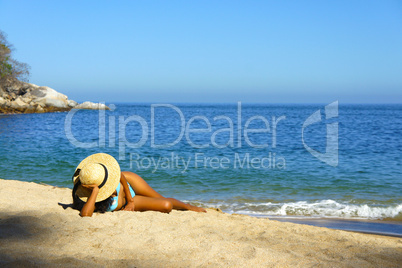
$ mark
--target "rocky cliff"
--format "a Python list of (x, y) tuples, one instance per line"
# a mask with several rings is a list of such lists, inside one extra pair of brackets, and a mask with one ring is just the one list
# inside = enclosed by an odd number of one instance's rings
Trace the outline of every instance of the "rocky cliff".
[(43, 86), (39, 86), (14, 79), (9, 79), (7, 80), (3, 79), (0, 83), (0, 113), (38, 113), (62, 111), (68, 111), (72, 109), (103, 109), (108, 110), (109, 108), (105, 104), (99, 103), (86, 102), (79, 104), (73, 100), (69, 100), (67, 96), (58, 92), (50, 87)]

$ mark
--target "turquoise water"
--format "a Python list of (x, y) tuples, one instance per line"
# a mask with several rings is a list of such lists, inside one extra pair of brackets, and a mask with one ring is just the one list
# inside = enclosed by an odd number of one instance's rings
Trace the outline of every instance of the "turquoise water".
[[(218, 207), (224, 211), (263, 216), (318, 217), (349, 219), (373, 219), (402, 221), (402, 105), (338, 105), (336, 113), (324, 109), (326, 105), (285, 105), (232, 103), (234, 104), (178, 104), (159, 106), (148, 104), (112, 104), (113, 111), (100, 111), (74, 110), (68, 113), (55, 113), (0, 116), (0, 178), (39, 182), (72, 188), (71, 177), (76, 165), (88, 155), (99, 152), (109, 153), (118, 159), (122, 169), (138, 173), (153, 187), (163, 195), (180, 199), (208, 207)], [(307, 148), (315, 150), (320, 157), (328, 150), (327, 158), (317, 159)], [(318, 112), (321, 116), (312, 123), (310, 116)]]

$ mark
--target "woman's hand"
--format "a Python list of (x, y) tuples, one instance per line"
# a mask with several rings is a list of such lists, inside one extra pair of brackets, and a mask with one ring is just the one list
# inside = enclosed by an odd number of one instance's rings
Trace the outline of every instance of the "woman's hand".
[(99, 191), (98, 185), (92, 184), (94, 185), (88, 185), (82, 184), (83, 187), (88, 189), (92, 191), (95, 189), (97, 189)]
[(124, 192), (126, 201), (127, 203), (125, 207), (122, 209), (125, 211), (134, 211), (135, 207), (133, 197), (132, 197), (130, 192), (128, 183), (123, 173), (121, 173), (121, 176), (120, 181), (123, 187)]
[(82, 184), (83, 187), (88, 189), (91, 190), (91, 194), (87, 201), (83, 207), (80, 214), (83, 217), (87, 216), (91, 217), (93, 213), (95, 208), (95, 204), (96, 198), (99, 192), (99, 187), (96, 185), (86, 185)]
[(135, 211), (135, 205), (133, 201), (129, 202), (126, 204), (126, 205), (123, 210), (126, 211)]

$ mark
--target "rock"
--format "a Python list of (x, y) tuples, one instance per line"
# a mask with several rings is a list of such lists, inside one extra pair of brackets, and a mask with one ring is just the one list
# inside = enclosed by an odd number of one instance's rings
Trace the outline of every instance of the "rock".
[(17, 97), (20, 98), (21, 102), (22, 100), (23, 102), (28, 104), (32, 102), (32, 100), (33, 99), (29, 98), (23, 96), (21, 97)]
[(17, 110), (21, 110), (26, 109), (28, 105), (27, 103), (23, 101), (21, 97), (17, 97), (14, 101), (11, 101), (9, 105), (10, 105), (10, 107)]
[(72, 108), (76, 107), (78, 104), (76, 101), (72, 100), (68, 100), (68, 106)]
[(60, 93), (49, 87), (39, 87), (35, 85), (31, 84), (34, 86), (34, 89), (25, 94), (24, 97), (32, 98), (32, 100), (36, 103), (41, 104), (46, 107), (52, 107), (66, 109), (70, 108), (68, 101), (68, 97), (65, 95)]
[(35, 109), (35, 113), (44, 113), (45, 111), (42, 106), (38, 105), (36, 105)]
[(67, 96), (49, 87), (32, 84), (19, 81), (15, 79), (0, 79), (0, 113), (38, 113), (62, 111), (68, 111), (74, 108), (78, 109), (107, 110), (111, 110), (105, 104), (99, 103), (86, 102), (79, 104), (73, 100), (69, 100)]
[(110, 110), (110, 108), (109, 107), (102, 103), (95, 103), (87, 101), (85, 103), (79, 104), (74, 107), (74, 109), (82, 109), (99, 110)]

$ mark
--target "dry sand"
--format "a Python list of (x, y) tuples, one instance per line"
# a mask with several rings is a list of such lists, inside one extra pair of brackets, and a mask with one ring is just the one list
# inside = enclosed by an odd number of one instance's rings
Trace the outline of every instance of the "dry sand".
[(174, 211), (169, 214), (154, 212), (128, 212), (122, 211), (95, 215), (91, 218), (80, 218), (79, 212), (68, 207), (72, 202), (70, 189), (10, 180), (0, 180), (0, 266), (19, 267), (31, 266), (46, 267), (62, 266), (129, 267), (306, 267), (314, 266), (323, 267), (397, 267), (402, 265), (402, 239), (398, 238), (349, 232), (238, 215), (232, 215), (209, 209), (207, 213), (200, 213), (185, 211)]

